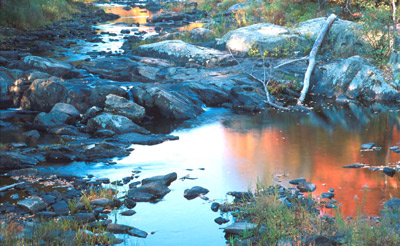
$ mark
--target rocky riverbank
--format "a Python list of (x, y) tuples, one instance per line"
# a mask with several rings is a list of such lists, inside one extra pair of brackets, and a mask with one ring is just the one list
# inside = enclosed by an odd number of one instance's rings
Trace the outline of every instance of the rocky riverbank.
[[(176, 173), (140, 180), (136, 169), (121, 181), (115, 181), (116, 186), (129, 186), (126, 196), (100, 197), (87, 201), (91, 208), (82, 204), (83, 190), (100, 189), (111, 180), (90, 175), (83, 177), (52, 175), (38, 172), (34, 167), (44, 163), (68, 164), (74, 161), (114, 163), (110, 159), (127, 156), (133, 151), (131, 144), (154, 145), (166, 141), (179, 140), (177, 136), (153, 133), (145, 128), (148, 123), (165, 119), (180, 121), (195, 118), (203, 113), (205, 107), (226, 107), (238, 112), (257, 112), (269, 109), (262, 84), (243, 73), (243, 67), (259, 78), (263, 78), (266, 72), (278, 85), (272, 99), (281, 106), (293, 105), (299, 93), (307, 64), (302, 62), (276, 68), (280, 64), (307, 54), (324, 20), (320, 18), (300, 23), (292, 29), (266, 23), (249, 26), (229, 32), (219, 40), (210, 41), (210, 29), (195, 29), (188, 34), (198, 43), (194, 44), (174, 39), (183, 33), (178, 28), (206, 16), (204, 12), (196, 10), (180, 14), (170, 12), (153, 15), (149, 21), (158, 34), (153, 36), (154, 43), (135, 45), (144, 40), (146, 32), (132, 35), (126, 31), (125, 53), (99, 52), (77, 65), (38, 55), (60, 47), (72, 47), (81, 39), (96, 42), (101, 39), (93, 24), (113, 19), (118, 16), (82, 6), (84, 10), (76, 19), (60, 22), (29, 32), (3, 28), (1, 33), (12, 37), (2, 40), (0, 47), (0, 101), (1, 109), (0, 126), (4, 132), (10, 132), (14, 141), (1, 140), (0, 168), (3, 172), (10, 171), (6, 176), (14, 186), (0, 193), (2, 198), (13, 197), (12, 202), (3, 203), (0, 208), (3, 221), (14, 221), (25, 228), (17, 236), (29, 240), (34, 238), (33, 233), (39, 219), (75, 220), (85, 224), (85, 228), (100, 227), (111, 233), (122, 233), (144, 238), (149, 234), (136, 228), (112, 223), (105, 214), (116, 208), (123, 208), (126, 215), (132, 215), (136, 202), (158, 202), (171, 190), (167, 187), (178, 178)], [(381, 70), (363, 57), (363, 44), (356, 31), (360, 26), (351, 22), (338, 20), (333, 26), (318, 60), (319, 66), (315, 68), (308, 102), (334, 98), (343, 104), (379, 101), (399, 106), (400, 94), (394, 81), (387, 80)], [(58, 232), (40, 239), (46, 242), (55, 242), (63, 244), (65, 239), (76, 238), (76, 231)], [(275, 53), (268, 66), (253, 57), (248, 57), (250, 48), (261, 53)], [(202, 187), (195, 186), (184, 192), (184, 198), (193, 199), (199, 196), (204, 199), (208, 190)], [(121, 242), (110, 234), (106, 234), (112, 243)], [(246, 199), (252, 196), (248, 194), (231, 193)], [(216, 223), (226, 223), (227, 219), (221, 217)], [(297, 111), (309, 111), (308, 107), (297, 109)], [(299, 187), (299, 191), (311, 191), (307, 188)], [(284, 188), (283, 193), (294, 199)], [(219, 205), (213, 204), (213, 210), (218, 210)], [(25, 118), (16, 123), (15, 118)], [(25, 194), (22, 200), (17, 194)], [(46, 142), (49, 137), (53, 143)], [(9, 108), (20, 110), (5, 110)]]

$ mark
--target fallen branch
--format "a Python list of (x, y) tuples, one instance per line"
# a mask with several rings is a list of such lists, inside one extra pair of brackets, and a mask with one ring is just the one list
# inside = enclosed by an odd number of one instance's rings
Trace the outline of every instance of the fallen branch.
[[(269, 82), (271, 79), (267, 82), (266, 79), (265, 62), (265, 58), (263, 57), (264, 78), (264, 80), (263, 81), (252, 74), (247, 72), (243, 68), (240, 62), (235, 58), (230, 49), (228, 49), (232, 57), (238, 64), (242, 72), (248, 76), (255, 81), (260, 82), (263, 86), (267, 99), (267, 101), (266, 101), (269, 105), (278, 109), (285, 110), (290, 110), (289, 108), (281, 106), (276, 104), (270, 100), (270, 95), (267, 86)], [(270, 64), (270, 68), (272, 65), (273, 64)], [(270, 76), (271, 78), (271, 74), (270, 72)]]
[(297, 102), (297, 105), (302, 105), (303, 102), (308, 91), (310, 84), (310, 79), (311, 75), (316, 63), (316, 55), (321, 45), (324, 38), (328, 32), (329, 29), (333, 22), (336, 20), (337, 16), (333, 14), (331, 14), (327, 19), (323, 26), (321, 31), (318, 36), (313, 46), (308, 59), (309, 60), (309, 64), (306, 71), (304, 79), (303, 88), (301, 92), (300, 96)]
[(289, 64), (300, 61), (307, 60), (310, 58), (307, 56), (304, 57), (288, 61), (278, 65), (273, 68), (276, 69)]
[(13, 188), (16, 186), (23, 184), (25, 183), (23, 182), (19, 182), (21, 183), (17, 183), (10, 185), (1, 187), (0, 190), (0, 192)]

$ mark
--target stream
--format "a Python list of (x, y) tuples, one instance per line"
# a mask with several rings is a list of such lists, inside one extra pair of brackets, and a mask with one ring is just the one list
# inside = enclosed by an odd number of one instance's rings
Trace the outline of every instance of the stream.
[[(332, 188), (335, 190), (335, 197), (344, 216), (354, 216), (358, 207), (363, 208), (370, 216), (377, 216), (383, 207), (383, 202), (391, 198), (400, 196), (398, 175), (392, 178), (379, 171), (374, 171), (367, 168), (359, 169), (344, 169), (343, 166), (359, 162), (377, 166), (399, 162), (400, 154), (391, 151), (388, 147), (400, 145), (400, 113), (397, 109), (383, 105), (339, 104), (327, 103), (318, 105), (309, 113), (298, 113), (282, 112), (271, 110), (256, 114), (236, 114), (229, 109), (219, 108), (207, 108), (205, 112), (195, 119), (182, 122), (167, 121), (157, 122), (143, 126), (152, 132), (179, 136), (179, 140), (166, 142), (155, 146), (133, 145), (134, 151), (127, 157), (113, 160), (116, 164), (75, 162), (65, 165), (41, 165), (39, 169), (50, 173), (84, 176), (91, 174), (98, 178), (106, 177), (113, 181), (128, 176), (134, 171), (141, 171), (139, 179), (176, 172), (179, 178), (170, 185), (171, 191), (159, 203), (138, 203), (134, 210), (138, 213), (130, 217), (121, 216), (119, 210), (112, 212), (109, 217), (116, 223), (134, 226), (148, 232), (155, 232), (144, 239), (123, 235), (116, 236), (124, 239), (124, 245), (200, 245), (224, 245), (226, 241), (222, 228), (226, 225), (218, 225), (213, 221), (221, 214), (211, 211), (210, 206), (213, 201), (222, 202), (233, 199), (225, 194), (230, 191), (245, 191), (255, 186), (258, 181), (271, 185), (276, 183), (290, 188), (289, 180), (302, 177), (317, 185), (317, 190), (312, 195), (316, 197)], [(145, 9), (135, 8), (124, 10), (122, 5), (96, 5), (106, 11), (122, 16), (118, 20), (97, 25), (102, 42), (78, 41), (75, 46), (67, 50), (59, 50), (46, 56), (59, 57), (56, 59), (72, 62), (81, 62), (90, 57), (91, 52), (107, 52), (120, 53), (124, 38), (135, 32), (145, 30), (151, 35), (155, 28), (146, 25), (146, 18), (154, 13)], [(188, 201), (183, 196), (184, 190), (195, 186), (201, 186), (210, 190), (207, 196), (210, 200), (198, 198)], [(0, 132), (3, 142), (20, 142), (24, 139), (14, 139), (12, 133)], [(361, 151), (361, 144), (373, 142), (382, 150), (370, 151)], [(128, 190), (127, 186), (117, 187), (122, 195)], [(333, 215), (332, 209), (324, 209), (321, 213)], [(121, 29), (130, 29), (131, 34), (122, 34)], [(15, 121), (27, 119), (32, 115), (25, 115)], [(45, 137), (40, 140), (50, 142), (54, 140)], [(232, 222), (233, 218), (225, 214), (224, 216)], [(179, 179), (186, 176), (194, 179)]]

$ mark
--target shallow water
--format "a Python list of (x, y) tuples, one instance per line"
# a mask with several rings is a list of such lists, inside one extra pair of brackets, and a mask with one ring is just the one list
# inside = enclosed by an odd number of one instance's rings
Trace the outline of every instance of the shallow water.
[[(221, 227), (212, 221), (220, 215), (210, 210), (210, 202), (198, 198), (188, 202), (183, 196), (184, 190), (197, 184), (210, 190), (206, 197), (221, 202), (227, 199), (226, 192), (235, 190), (244, 191), (249, 187), (254, 187), (257, 181), (261, 180), (268, 184), (280, 184), (289, 187), (288, 180), (303, 177), (317, 185), (317, 190), (312, 194), (316, 197), (333, 187), (344, 216), (353, 216), (358, 202), (367, 201), (361, 205), (369, 215), (377, 215), (382, 208), (383, 201), (400, 195), (398, 188), (399, 181), (398, 176), (391, 178), (378, 171), (372, 171), (368, 169), (344, 169), (342, 166), (358, 162), (380, 165), (399, 161), (400, 155), (389, 151), (389, 147), (400, 143), (400, 115), (398, 111), (386, 106), (377, 105), (364, 107), (351, 104), (344, 106), (325, 106), (310, 113), (291, 113), (271, 111), (253, 115), (237, 115), (226, 109), (209, 109), (197, 119), (187, 121), (171, 128), (177, 128), (171, 133), (180, 137), (179, 141), (172, 141), (153, 146), (143, 146), (133, 145), (135, 149), (130, 156), (116, 161), (117, 165), (73, 163), (65, 166), (43, 167), (47, 171), (82, 175), (93, 174), (97, 177), (108, 177), (113, 181), (129, 175), (132, 170), (141, 170), (140, 179), (174, 171), (178, 173), (178, 179), (188, 174), (197, 180), (174, 181), (170, 187), (172, 191), (161, 201), (155, 204), (140, 203), (135, 209), (138, 213), (131, 217), (116, 216), (117, 223), (132, 225), (148, 232), (156, 231), (145, 240), (127, 237), (128, 242), (136, 242), (140, 245), (189, 245), (223, 245), (225, 241)], [(383, 149), (379, 151), (360, 152), (360, 144), (374, 142)], [(159, 132), (166, 132), (164, 122)], [(120, 188), (122, 195), (128, 188)], [(156, 123), (151, 129), (158, 128)], [(324, 213), (332, 213), (327, 209)]]

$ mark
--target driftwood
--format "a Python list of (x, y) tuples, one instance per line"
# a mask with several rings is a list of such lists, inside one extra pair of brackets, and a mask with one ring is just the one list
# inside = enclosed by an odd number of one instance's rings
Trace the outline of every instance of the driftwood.
[(336, 20), (337, 16), (333, 14), (331, 14), (327, 19), (323, 26), (321, 31), (318, 36), (316, 40), (308, 57), (309, 63), (305, 74), (303, 86), (300, 96), (297, 102), (297, 105), (301, 105), (303, 102), (308, 91), (310, 84), (310, 79), (311, 75), (316, 63), (316, 56), (324, 38), (333, 22)]
[(23, 182), (19, 182), (21, 183), (17, 183), (6, 186), (4, 186), (0, 188), (0, 192), (13, 188), (16, 186), (23, 184), (25, 183)]

